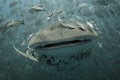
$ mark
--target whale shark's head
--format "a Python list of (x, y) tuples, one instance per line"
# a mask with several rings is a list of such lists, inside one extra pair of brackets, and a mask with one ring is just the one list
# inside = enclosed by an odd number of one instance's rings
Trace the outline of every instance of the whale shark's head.
[(98, 35), (94, 29), (93, 29), (88, 25), (82, 22), (80, 22), (73, 20), (63, 20), (60, 22), (61, 21), (57, 21), (45, 28), (37, 32), (30, 40), (28, 45), (28, 49), (25, 53), (19, 50), (13, 45), (14, 49), (19, 53), (25, 57), (29, 57), (28, 58), (37, 62), (41, 61), (46, 63), (52, 66), (57, 66), (59, 71), (59, 69), (64, 69), (66, 68), (62, 68), (63, 64), (65, 64), (65, 66), (70, 62), (76, 61), (73, 63), (75, 63), (74, 65), (72, 64), (71, 68), (75, 68), (74, 67), (79, 64), (75, 62), (78, 61), (82, 59), (83, 58), (87, 57), (90, 53), (92, 49)]
[(97, 34), (90, 26), (82, 22), (79, 22), (75, 20), (63, 20), (62, 22), (58, 21), (57, 21), (45, 28), (36, 33), (31, 39), (29, 43), (29, 47), (33, 49), (38, 55), (44, 55), (54, 57), (68, 57), (78, 53), (80, 53), (84, 51), (89, 49), (90, 48), (94, 45), (94, 41), (95, 41), (98, 35)]

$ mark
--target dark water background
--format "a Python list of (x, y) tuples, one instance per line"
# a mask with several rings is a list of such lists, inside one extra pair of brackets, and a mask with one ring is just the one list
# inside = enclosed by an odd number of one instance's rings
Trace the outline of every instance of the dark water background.
[[(0, 10), (0, 19), (3, 19), (3, 21), (0, 21), (0, 26), (4, 25), (8, 22), (14, 19), (24, 19), (25, 25), (21, 25), (18, 27), (13, 27), (2, 30), (0, 30), (0, 80), (120, 80), (120, 0), (21, 0), (21, 3), (15, 4), (17, 5), (11, 8), (9, 7), (10, 3), (14, 1), (15, 0), (0, 0), (0, 7), (2, 7)], [(90, 21), (90, 20), (94, 21), (98, 28), (98, 33), (103, 34), (101, 35), (100, 35), (90, 55), (80, 61), (80, 65), (73, 70), (59, 71), (54, 70), (49, 67), (50, 66), (46, 67), (44, 65), (37, 63), (26, 58), (17, 53), (14, 49), (11, 42), (15, 42), (14, 43), (18, 49), (25, 51), (27, 45), (22, 45), (23, 41), (27, 41), (27, 39), (30, 34), (35, 33), (45, 26), (48, 25), (53, 22), (56, 21), (58, 16), (62, 17), (63, 16), (67, 19), (74, 19), (80, 21)], [(46, 11), (39, 12), (39, 13), (30, 14), (28, 11), (31, 5), (38, 5), (40, 2), (45, 8), (46, 6)], [(51, 19), (47, 20), (47, 18), (46, 14), (47, 14), (52, 11), (60, 9), (60, 7), (63, 11), (64, 12), (55, 16), (51, 17)], [(29, 28), (27, 27), (32, 20), (35, 20), (30, 26)], [(67, 10), (71, 11), (68, 14), (64, 13)], [(81, 4), (85, 4), (86, 2), (87, 6), (82, 6), (81, 8)], [(78, 8), (79, 5), (79, 10)]]

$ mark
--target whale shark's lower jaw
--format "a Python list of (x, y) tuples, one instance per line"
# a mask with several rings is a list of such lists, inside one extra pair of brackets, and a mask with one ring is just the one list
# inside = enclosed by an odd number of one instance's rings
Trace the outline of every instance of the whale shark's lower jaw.
[(92, 47), (92, 46), (94, 43), (94, 37), (79, 37), (81, 38), (74, 39), (70, 39), (58, 41), (47, 42), (45, 43), (40, 43), (34, 44), (34, 48), (32, 45), (32, 49), (39, 55), (44, 55), (54, 57), (68, 57), (73, 55), (77, 53), (82, 53), (82, 52), (87, 50)]

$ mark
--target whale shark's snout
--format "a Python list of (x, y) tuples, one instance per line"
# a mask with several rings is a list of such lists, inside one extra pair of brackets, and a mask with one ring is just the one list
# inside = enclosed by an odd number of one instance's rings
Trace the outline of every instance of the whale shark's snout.
[(44, 55), (54, 57), (68, 57), (73, 55), (77, 53), (80, 53), (84, 51), (89, 49), (90, 48), (94, 45), (94, 41), (95, 41), (98, 35), (97, 34), (90, 26), (82, 22), (79, 22), (75, 20), (63, 20), (62, 22), (58, 21), (57, 21), (45, 28), (36, 33), (31, 39), (29, 43), (29, 47), (33, 49), (38, 55)]

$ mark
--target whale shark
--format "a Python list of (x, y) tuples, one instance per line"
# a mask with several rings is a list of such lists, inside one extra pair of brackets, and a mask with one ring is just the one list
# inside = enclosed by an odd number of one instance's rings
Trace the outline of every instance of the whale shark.
[(25, 53), (17, 49), (13, 43), (13, 45), (14, 49), (19, 53), (25, 57), (27, 57), (32, 60), (38, 62), (46, 59), (47, 63), (49, 64), (53, 62), (56, 62), (55, 60), (57, 60), (57, 62), (56, 64), (58, 64), (58, 62), (64, 61), (64, 59), (70, 59), (72, 56), (77, 55), (76, 57), (85, 55), (89, 54), (94, 45), (95, 42), (98, 36), (97, 32), (93, 29), (87, 24), (84, 22), (79, 22), (75, 20), (71, 19), (72, 20), (67, 20), (57, 21), (51, 24), (37, 32), (36, 34), (32, 36), (30, 40), (28, 45), (28, 49)]

